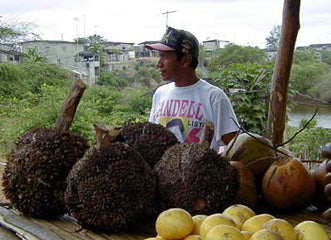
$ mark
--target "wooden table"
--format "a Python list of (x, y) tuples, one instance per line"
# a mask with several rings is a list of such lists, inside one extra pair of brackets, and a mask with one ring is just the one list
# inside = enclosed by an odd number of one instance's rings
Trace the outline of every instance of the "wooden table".
[[(114, 234), (93, 232), (83, 228), (72, 218), (66, 215), (53, 220), (44, 220), (26, 217), (21, 215), (19, 212), (7, 207), (0, 206), (0, 239), (13, 240), (23, 239), (30, 240), (79, 240), (83, 239), (92, 240), (143, 240), (148, 237), (151, 237), (156, 235), (154, 228), (154, 222), (151, 221), (142, 227), (139, 231), (130, 233), (126, 232)], [(286, 219), (294, 226), (303, 221), (308, 220), (314, 221), (322, 225), (328, 232), (331, 238), (331, 222), (328, 220), (322, 217), (321, 212), (313, 211), (309, 209), (295, 213), (288, 214), (273, 212), (267, 209), (259, 209), (259, 213), (270, 213), (276, 217)], [(0, 184), (0, 202), (9, 202), (2, 194), (2, 187)], [(0, 180), (2, 173), (3, 165), (0, 163)]]
[[(137, 232), (132, 232), (130, 233), (126, 232), (114, 234), (104, 233), (97, 233), (80, 227), (74, 219), (65, 215), (53, 220), (45, 220), (30, 218), (23, 216), (18, 212), (12, 209), (4, 207), (0, 207), (0, 223), (3, 228), (0, 228), (0, 239), (15, 240), (19, 239), (36, 240), (40, 239), (44, 240), (76, 240), (80, 239), (97, 240), (143, 240), (148, 237), (155, 236), (154, 223), (150, 222), (148, 223)], [(306, 220), (311, 220), (321, 224), (328, 232), (331, 237), (331, 223), (322, 217), (320, 212), (306, 210), (299, 212), (290, 214), (272, 213), (275, 217), (286, 219), (294, 226), (299, 223)]]

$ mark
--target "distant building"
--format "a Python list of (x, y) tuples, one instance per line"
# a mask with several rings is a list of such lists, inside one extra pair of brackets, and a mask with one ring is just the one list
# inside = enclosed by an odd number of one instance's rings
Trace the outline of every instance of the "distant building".
[(7, 63), (16, 64), (20, 64), (22, 61), (23, 54), (17, 48), (17, 46), (10, 44), (0, 44), (0, 63)]
[(54, 41), (37, 40), (33, 41), (20, 42), (19, 44), (21, 47), (23, 52), (30, 48), (36, 48), (40, 54), (44, 55), (49, 63), (57, 64), (69, 70), (75, 71), (80, 73), (83, 78), (84, 82), (89, 85), (94, 84), (97, 80), (99, 76), (100, 70), (100, 64), (98, 59), (98, 55), (84, 51), (84, 45), (72, 42), (62, 41)]
[(220, 48), (224, 48), (226, 45), (230, 44), (230, 41), (222, 40), (212, 39), (214, 40), (207, 40), (202, 42), (203, 49), (210, 55), (212, 55), (213, 52)]
[(327, 43), (329, 44), (313, 44), (309, 45), (309, 48), (312, 48), (318, 50), (331, 50), (331, 43)]
[(149, 45), (154, 44), (160, 42), (158, 41), (145, 41), (138, 44), (138, 49), (135, 53), (136, 58), (149, 57), (158, 56), (158, 52), (157, 51), (153, 51), (149, 49), (146, 48), (146, 45)]
[(308, 46), (300, 46), (295, 49), (299, 50), (309, 49), (322, 50), (330, 50), (331, 52), (331, 43), (326, 43), (328, 44), (312, 44)]
[(130, 59), (131, 56), (132, 58), (132, 54), (128, 54), (133, 51), (135, 50), (133, 49), (134, 43), (120, 42), (112, 42), (108, 41), (103, 43), (104, 47), (104, 49), (107, 55), (106, 60), (106, 62), (122, 61), (126, 61)]
[(275, 59), (277, 54), (277, 50), (271, 50), (265, 49), (266, 57), (267, 59), (265, 60), (271, 61), (269, 60)]

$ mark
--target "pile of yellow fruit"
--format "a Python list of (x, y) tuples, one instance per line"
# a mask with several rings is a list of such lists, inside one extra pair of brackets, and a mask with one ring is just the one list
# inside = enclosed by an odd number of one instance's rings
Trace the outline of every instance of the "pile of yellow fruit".
[(260, 214), (256, 215), (252, 209), (242, 204), (235, 204), (224, 210), (223, 213), (217, 213), (210, 215), (199, 215), (191, 216), (186, 210), (179, 208), (171, 208), (160, 213), (156, 221), (155, 225), (157, 236), (144, 240), (331, 240), (323, 226), (313, 221), (303, 221), (294, 227), (287, 221), (283, 219), (277, 218), (269, 214)]

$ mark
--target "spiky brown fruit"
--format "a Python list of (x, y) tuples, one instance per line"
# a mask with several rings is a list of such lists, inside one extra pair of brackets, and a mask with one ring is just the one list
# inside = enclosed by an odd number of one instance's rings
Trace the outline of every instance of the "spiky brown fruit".
[(177, 207), (185, 209), (194, 215), (199, 214), (209, 214), (222, 211), (227, 207), (233, 203), (236, 197), (239, 186), (239, 174), (236, 168), (232, 166), (222, 157), (213, 150), (205, 147), (199, 144), (177, 144), (168, 149), (164, 154), (159, 162), (155, 166), (154, 170), (156, 173), (158, 181), (158, 194), (161, 210), (174, 207)]
[(156, 182), (151, 169), (138, 152), (128, 145), (120, 142), (116, 142), (107, 146), (93, 147), (87, 152), (85, 156), (76, 163), (72, 169), (68, 177), (68, 186), (65, 195), (65, 202), (72, 216), (76, 218), (83, 227), (99, 230), (116, 231), (129, 228), (145, 217), (154, 212), (154, 205)]
[(86, 140), (78, 134), (72, 133), (58, 133), (53, 129), (40, 128), (24, 133), (17, 141), (17, 148), (11, 152), (7, 160), (7, 164), (4, 170), (3, 179), (3, 185), (6, 198), (10, 200), (13, 206), (25, 215), (40, 218), (52, 218), (65, 212), (63, 197), (64, 192), (66, 188), (66, 178), (71, 168), (76, 161), (81, 158), (88, 147)]
[(28, 144), (30, 144), (34, 142), (39, 139), (41, 139), (44, 137), (42, 136), (47, 136), (51, 132), (55, 130), (51, 128), (40, 127), (36, 127), (25, 132), (19, 136), (15, 142), (17, 148), (23, 147)]
[(167, 149), (175, 144), (179, 143), (178, 140), (174, 134), (161, 125), (147, 122), (142, 123), (130, 123), (123, 126), (120, 132), (119, 138), (122, 138), (128, 144), (137, 150), (143, 157), (148, 164), (152, 167), (159, 161), (166, 149)]

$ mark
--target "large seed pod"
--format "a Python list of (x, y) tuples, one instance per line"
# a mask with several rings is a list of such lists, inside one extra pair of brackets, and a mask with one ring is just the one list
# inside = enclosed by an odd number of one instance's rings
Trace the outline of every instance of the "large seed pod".
[(81, 158), (88, 147), (86, 140), (78, 134), (72, 133), (60, 133), (52, 129), (38, 128), (27, 132), (17, 139), (17, 144), (18, 148), (12, 151), (8, 158), (6, 168), (5, 166), (3, 177), (3, 184), (5, 196), (11, 201), (12, 205), (26, 215), (39, 218), (51, 218), (64, 213), (65, 211), (63, 199), (63, 195), (66, 188), (65, 180), (71, 168), (76, 161)]
[(40, 127), (28, 131), (22, 134), (16, 141), (16, 147), (9, 156), (3, 176), (3, 183), (5, 196), (11, 201), (12, 205), (26, 215), (41, 218), (52, 218), (65, 212), (63, 200), (63, 195), (66, 188), (65, 181), (68, 173), (75, 162), (82, 157), (85, 151), (88, 147), (87, 141), (78, 134), (70, 133), (69, 129), (72, 122), (78, 105), (85, 88), (83, 81), (79, 79), (73, 82), (62, 107), (61, 112), (57, 120), (54, 128), (44, 128)]
[(121, 130), (119, 135), (119, 139), (124, 139), (124, 142), (128, 144), (137, 150), (143, 157), (148, 164), (153, 167), (156, 162), (158, 162), (161, 157), (166, 149), (175, 144), (178, 143), (178, 140), (174, 134), (162, 126), (162, 125), (145, 122), (143, 123), (130, 123), (123, 126)]
[[(224, 152), (223, 151), (223, 156), (229, 161), (238, 161), (243, 163), (247, 167), (251, 169), (257, 177), (262, 177), (265, 172), (271, 163), (274, 162), (276, 156), (275, 151), (271, 148), (272, 144), (270, 140), (257, 134), (250, 133), (252, 136), (246, 133), (241, 133), (238, 137), (233, 139), (227, 146)], [(254, 136), (255, 138), (251, 137)]]
[(256, 183), (256, 178), (250, 168), (244, 167), (243, 163), (236, 161), (230, 161), (230, 164), (235, 167), (236, 167), (239, 172), (240, 178), (240, 184), (235, 203), (242, 204), (254, 209), (258, 206), (259, 196), (259, 190)]
[(98, 230), (117, 231), (129, 228), (145, 217), (154, 212), (155, 189), (156, 187), (155, 178), (150, 167), (136, 150), (124, 143), (116, 142), (105, 146), (93, 147), (73, 167), (68, 177), (68, 186), (65, 195), (65, 202), (72, 216), (76, 218), (80, 223), (84, 227)]
[(154, 169), (157, 175), (158, 181), (158, 195), (161, 210), (173, 207), (177, 207), (185, 209), (192, 214), (209, 214), (222, 211), (231, 204), (235, 200), (239, 186), (239, 174), (236, 168), (232, 166), (224, 159), (213, 150), (205, 147), (199, 144), (177, 144), (167, 149), (159, 162), (156, 164)]
[(314, 195), (315, 191), (315, 184), (314, 179), (308, 170), (299, 159), (288, 157), (283, 157), (276, 161), (269, 167), (264, 176), (262, 182), (262, 193), (265, 200), (272, 206), (278, 209), (287, 210), (296, 210), (305, 207), (310, 204)]

